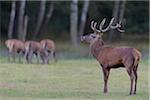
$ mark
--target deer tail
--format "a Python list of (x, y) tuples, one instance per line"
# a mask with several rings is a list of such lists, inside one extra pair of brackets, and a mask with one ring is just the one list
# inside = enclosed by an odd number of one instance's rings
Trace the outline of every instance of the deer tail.
[(46, 41), (43, 46), (43, 49), (46, 50), (47, 48), (48, 43)]
[(10, 42), (8, 43), (9, 51), (10, 52), (12, 52), (14, 47), (14, 42)]
[(25, 46), (25, 56), (27, 56), (27, 52), (28, 54), (31, 49), (31, 43), (29, 43), (29, 44)]
[(136, 52), (135, 51), (133, 57), (134, 55), (134, 66), (138, 66), (138, 64), (141, 58), (141, 54), (137, 49)]

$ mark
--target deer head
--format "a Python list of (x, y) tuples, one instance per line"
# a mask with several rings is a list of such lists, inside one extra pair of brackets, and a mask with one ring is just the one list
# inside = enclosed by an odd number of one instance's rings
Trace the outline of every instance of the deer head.
[(106, 18), (104, 18), (100, 24), (99, 29), (100, 30), (96, 29), (97, 22), (91, 21), (91, 29), (95, 32), (87, 34), (83, 34), (83, 36), (81, 36), (81, 41), (84, 41), (88, 43), (91, 43), (98, 39), (102, 38), (103, 33), (104, 33), (110, 30), (111, 29), (116, 29), (120, 32), (124, 32), (124, 30), (120, 29), (121, 27), (121, 21), (114, 26), (112, 25), (114, 21), (114, 18), (112, 18), (107, 27), (103, 29), (103, 27), (106, 21)]

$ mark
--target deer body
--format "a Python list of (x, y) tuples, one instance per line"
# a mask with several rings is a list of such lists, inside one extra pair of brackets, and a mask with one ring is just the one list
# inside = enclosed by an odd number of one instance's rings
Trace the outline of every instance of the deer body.
[(56, 56), (56, 49), (54, 41), (49, 39), (44, 39), (39, 42), (42, 44), (42, 48), (48, 52), (48, 55), (49, 53), (51, 57), (56, 61), (57, 61)]
[[(125, 67), (125, 65), (127, 66), (131, 66), (134, 62), (134, 61), (139, 61), (140, 57), (140, 55), (141, 55), (139, 51), (134, 48), (130, 47), (111, 47), (99, 44), (102, 43), (99, 40), (95, 42), (98, 42), (93, 44), (92, 45), (90, 49), (91, 49), (91, 52), (93, 55), (99, 62), (101, 64), (104, 66), (105, 65), (107, 65), (107, 67), (112, 68)], [(136, 62), (137, 63), (139, 62)], [(136, 67), (136, 64), (135, 65)]]
[[(136, 94), (137, 81), (138, 77), (137, 72), (138, 65), (141, 58), (141, 53), (136, 49), (131, 47), (125, 46), (127, 47), (114, 47), (106, 46), (102, 38), (103, 33), (101, 32), (105, 32), (109, 30), (110, 28), (115, 29), (116, 29), (121, 32), (123, 32), (125, 31), (120, 29), (121, 25), (120, 26), (121, 22), (115, 26), (112, 26), (112, 25), (114, 18), (112, 18), (107, 28), (106, 29), (102, 29), (102, 27), (104, 24), (105, 23), (105, 19), (102, 21), (99, 28), (101, 30), (97, 30), (96, 27), (96, 25), (97, 23), (93, 21), (91, 23), (91, 29), (95, 32), (93, 33), (84, 35), (81, 37), (81, 41), (84, 41), (90, 44), (90, 49), (91, 53), (97, 60), (100, 64), (102, 68), (104, 79), (104, 93), (108, 93), (107, 84), (110, 71), (110, 69), (115, 68), (123, 67), (126, 68), (127, 71), (130, 78), (131, 83), (130, 86), (130, 95), (132, 94)], [(134, 83), (134, 92), (133, 89), (133, 81)]]
[(46, 65), (47, 61), (48, 57), (47, 58), (48, 55), (44, 50), (42, 47), (42, 46), (39, 42), (33, 41), (26, 41), (25, 44), (25, 49), (26, 51), (25, 56), (28, 63), (32, 63), (32, 58), (33, 54), (35, 54), (37, 58), (37, 62), (39, 63), (39, 59), (41, 56), (41, 58), (44, 64), (45, 63)]
[(19, 56), (19, 62), (21, 62), (21, 54), (25, 53), (24, 52), (24, 42), (20, 40), (14, 39), (9, 39), (5, 41), (5, 44), (9, 51), (9, 54), (8, 61), (10, 61), (10, 57), (12, 56), (15, 63), (15, 56), (18, 52)]

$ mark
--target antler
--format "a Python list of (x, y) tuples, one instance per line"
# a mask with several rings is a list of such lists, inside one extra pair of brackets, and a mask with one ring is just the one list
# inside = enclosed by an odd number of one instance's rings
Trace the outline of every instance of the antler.
[(101, 28), (104, 26), (106, 19), (105, 17), (100, 24), (99, 28), (101, 32), (105, 32), (109, 30), (114, 20), (114, 18), (112, 18), (108, 26), (104, 29)]
[(120, 23), (118, 23), (114, 26), (112, 25), (114, 21), (114, 18), (110, 19), (112, 20), (110, 21), (108, 26), (104, 29), (101, 28), (104, 26), (104, 25), (106, 21), (106, 18), (104, 18), (100, 24), (99, 29), (98, 31), (96, 28), (97, 22), (94, 22), (94, 20), (91, 21), (91, 29), (95, 32), (101, 33), (104, 32), (108, 31), (110, 29), (116, 29), (120, 32), (126, 32), (124, 30), (120, 29), (121, 27), (121, 21), (118, 22)]
[(100, 32), (100, 31), (96, 29), (97, 22), (93, 22), (95, 21), (93, 19), (91, 22), (91, 29), (95, 32)]
[(125, 32), (125, 30), (120, 29), (121, 27), (121, 23), (123, 22), (119, 21), (120, 22), (115, 25), (117, 26), (112, 26), (111, 24), (110, 28), (112, 29), (116, 29), (120, 32)]

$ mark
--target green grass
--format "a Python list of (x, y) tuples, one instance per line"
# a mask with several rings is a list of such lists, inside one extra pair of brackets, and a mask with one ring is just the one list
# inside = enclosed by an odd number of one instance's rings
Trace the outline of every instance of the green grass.
[(129, 90), (130, 82), (129, 77), (125, 69), (122, 68), (111, 70), (108, 87), (109, 85), (109, 93), (107, 94), (103, 94), (103, 78), (102, 71), (97, 61), (92, 59), (81, 59), (63, 60), (59, 60), (58, 63), (52, 63), (48, 65), (34, 64), (17, 64), (13, 63), (13, 64), (4, 62), (3, 63), (4, 59), (3, 58), (0, 62), (2, 62), (0, 65), (0, 100), (148, 100), (149, 96), (149, 91), (148, 77), (150, 77), (150, 75), (148, 75), (149, 70), (148, 65), (148, 60), (144, 60), (140, 63), (138, 71), (139, 77), (138, 81), (137, 94), (135, 95), (130, 96), (129, 94)]

